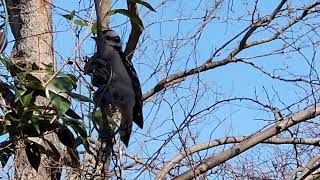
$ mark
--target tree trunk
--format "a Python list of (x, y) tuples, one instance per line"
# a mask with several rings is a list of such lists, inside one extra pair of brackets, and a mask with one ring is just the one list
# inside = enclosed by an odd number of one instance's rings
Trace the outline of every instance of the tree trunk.
[[(54, 69), (54, 57), (53, 53), (51, 7), (45, 1), (51, 2), (51, 0), (6, 0), (8, 10), (11, 29), (16, 42), (15, 42), (11, 56), (12, 61), (21, 67), (31, 71), (42, 81), (45, 82), (49, 75), (47, 71), (50, 67), (53, 73)], [(60, 165), (54, 160), (45, 156), (42, 156), (41, 163), (37, 173), (30, 165), (25, 153), (23, 140), (16, 143), (15, 160), (14, 166), (15, 168), (15, 179), (37, 179), (41, 180), (50, 179), (60, 179)], [(52, 134), (45, 138), (52, 140), (52, 142), (58, 142), (56, 137)], [(45, 104), (47, 100), (38, 98), (36, 103), (41, 104)]]

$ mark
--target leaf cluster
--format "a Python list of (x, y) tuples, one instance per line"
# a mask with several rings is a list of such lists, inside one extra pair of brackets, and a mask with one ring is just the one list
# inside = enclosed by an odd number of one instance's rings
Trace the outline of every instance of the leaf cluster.
[[(126, 9), (112, 9), (105, 15), (107, 16), (111, 16), (117, 14), (121, 14), (128, 17), (133, 22), (140, 27), (144, 28), (143, 27), (143, 23), (141, 19), (137, 14)], [(70, 21), (72, 21), (77, 25), (83, 27), (89, 26), (90, 23), (89, 22), (85, 20), (80, 18), (76, 18), (76, 13), (73, 9), (73, 11), (67, 14), (61, 15), (65, 18)], [(156, 12), (156, 11), (148, 2), (141, 0), (129, 0), (129, 2), (131, 2), (139, 4), (145, 7), (151, 11)], [(93, 25), (92, 23), (91, 30), (94, 35), (98, 34), (97, 33), (97, 27), (95, 22)]]
[[(15, 64), (9, 59), (2, 57), (0, 60), (4, 65), (9, 73), (12, 75), (7, 78), (13, 79), (13, 83), (5, 82), (0, 82), (0, 93), (4, 102), (0, 105), (3, 112), (2, 120), (0, 122), (0, 136), (5, 135), (9, 136), (8, 140), (0, 143), (1, 154), (0, 155), (0, 161), (4, 167), (8, 160), (14, 153), (14, 145), (19, 141), (24, 140), (26, 154), (30, 163), (34, 169), (38, 169), (41, 159), (41, 154), (45, 154), (59, 161), (60, 155), (59, 151), (51, 141), (45, 138), (47, 134), (54, 133), (57, 135), (61, 143), (67, 147), (73, 155), (69, 157), (79, 158), (73, 154), (78, 154), (76, 147), (83, 144), (90, 153), (87, 144), (87, 132), (85, 124), (83, 122), (83, 117), (79, 116), (72, 108), (71, 100), (74, 99), (84, 102), (93, 102), (90, 98), (84, 96), (73, 92), (77, 87), (77, 77), (71, 74), (60, 73), (45, 86), (32, 72), (22, 68)], [(72, 161), (78, 161), (78, 159), (72, 159)]]

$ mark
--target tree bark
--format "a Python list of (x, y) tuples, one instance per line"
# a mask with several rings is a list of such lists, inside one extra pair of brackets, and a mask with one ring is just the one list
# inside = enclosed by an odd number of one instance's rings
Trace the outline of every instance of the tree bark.
[(109, 11), (111, 7), (111, 4), (112, 0), (102, 0), (100, 1), (101, 3), (101, 12), (102, 16), (101, 23), (103, 28), (109, 28), (110, 19), (108, 15), (107, 17), (107, 14)]
[[(42, 81), (45, 82), (50, 74), (46, 73), (49, 67), (54, 73), (54, 64), (55, 64), (53, 52), (52, 27), (52, 22), (51, 7), (45, 2), (47, 1), (51, 4), (51, 0), (6, 0), (9, 16), (10, 24), (13, 35), (16, 40), (11, 55), (11, 60), (21, 67), (31, 71)], [(25, 153), (23, 140), (16, 143), (15, 160), (14, 166), (15, 168), (15, 179), (37, 179), (41, 180), (48, 179), (60, 179), (60, 166), (58, 161), (42, 155), (42, 157), (38, 172), (31, 167)], [(52, 134), (45, 137), (53, 142), (58, 142), (56, 137)], [(48, 103), (44, 98), (42, 99), (38, 98), (36, 103), (40, 104), (44, 104)]]

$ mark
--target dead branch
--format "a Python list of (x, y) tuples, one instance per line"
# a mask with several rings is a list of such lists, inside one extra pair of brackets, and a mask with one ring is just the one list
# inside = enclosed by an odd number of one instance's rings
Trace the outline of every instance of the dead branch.
[(191, 179), (197, 176), (206, 172), (211, 169), (232, 158), (239, 155), (244, 152), (269, 138), (270, 138), (280, 133), (297, 124), (316, 117), (320, 114), (320, 105), (316, 104), (308, 107), (305, 109), (292, 114), (288, 116), (274, 125), (264, 130), (258, 131), (259, 132), (251, 136), (240, 143), (224, 151), (206, 159), (202, 163), (197, 166), (195, 170), (189, 170), (176, 177), (177, 180), (182, 179)]

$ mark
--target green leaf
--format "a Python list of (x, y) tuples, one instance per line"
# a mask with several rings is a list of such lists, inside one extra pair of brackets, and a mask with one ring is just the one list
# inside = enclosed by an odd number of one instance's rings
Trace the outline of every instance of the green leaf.
[(69, 14), (61, 15), (64, 17), (69, 20), (72, 20), (74, 18), (75, 14), (75, 10), (74, 10)]
[(27, 143), (25, 149), (28, 160), (31, 166), (37, 171), (38, 171), (38, 167), (39, 167), (41, 159), (41, 155), (39, 147), (34, 143)]
[(72, 93), (72, 91), (69, 95), (73, 98), (83, 102), (86, 102), (93, 103), (93, 100), (90, 98), (76, 93)]
[(81, 137), (86, 138), (88, 136), (87, 133), (86, 129), (84, 125), (85, 124), (75, 124), (71, 125), (74, 130), (78, 133), (79, 133)]
[(77, 19), (73, 22), (76, 24), (82, 27), (87, 26), (88, 26), (88, 23), (83, 20), (79, 19)]
[(81, 117), (75, 112), (71, 109), (70, 108), (66, 111), (65, 115), (66, 115), (72, 118), (77, 119), (81, 119)]
[(130, 0), (134, 2), (135, 2), (144, 6), (150, 10), (154, 12), (156, 12), (156, 10), (148, 3), (142, 0)]
[(59, 128), (56, 133), (57, 133), (59, 139), (62, 144), (68, 147), (73, 148), (75, 139), (72, 133), (67, 127), (63, 126)]
[(39, 90), (43, 91), (44, 89), (41, 82), (38, 78), (34, 76), (29, 72), (24, 71), (24, 72), (17, 73), (17, 75), (18, 81), (25, 85), (26, 87), (34, 90)]
[(72, 76), (66, 76), (64, 77), (57, 77), (54, 79), (47, 85), (46, 90), (46, 96), (49, 97), (49, 91), (50, 91), (65, 98), (67, 98), (69, 93), (73, 90), (76, 85), (76, 82), (74, 81)]
[(51, 99), (51, 103), (54, 107), (60, 114), (64, 114), (69, 109), (71, 105), (71, 102), (67, 99), (61, 96), (50, 91), (49, 92), (49, 98)]
[(91, 31), (95, 37), (96, 33), (97, 35), (97, 25), (95, 22), (91, 27)]
[(31, 119), (32, 123), (32, 124), (36, 130), (38, 134), (41, 134), (40, 127), (39, 128), (39, 123), (40, 117), (35, 115), (32, 115)]
[(76, 89), (77, 85), (77, 79), (78, 81), (77, 77), (72, 74), (67, 74), (60, 72), (58, 77), (56, 78), (59, 79), (63, 79), (61, 80), (65, 82), (67, 87), (68, 87), (71, 92), (72, 89)]
[(22, 96), (22, 100), (24, 107), (28, 107), (30, 103), (33, 96), (34, 91), (33, 93), (33, 91), (29, 92), (31, 93), (25, 94)]
[[(97, 111), (93, 113), (90, 113), (87, 115), (88, 119), (92, 121), (95, 120), (96, 121), (102, 119), (102, 115), (101, 111)], [(94, 119), (93, 117), (94, 114)]]
[[(89, 113), (87, 116), (88, 119), (97, 123), (101, 123), (99, 122), (104, 118), (102, 117), (103, 115), (101, 111), (96, 111), (94, 114), (94, 119), (93, 117), (93, 113)], [(114, 127), (115, 127), (119, 126), (117, 124), (112, 118), (108, 116), (107, 118), (109, 123)]]
[(43, 87), (41, 82), (39, 81), (29, 81), (26, 86), (26, 87), (31, 89), (36, 90), (44, 91), (44, 87)]
[(113, 9), (115, 10), (110, 10), (107, 15), (110, 16), (118, 13), (126, 16), (133, 22), (137, 25), (142, 27), (143, 29), (143, 25), (142, 21), (138, 15), (129, 11), (130, 10), (122, 9)]
[(51, 148), (47, 142), (42, 138), (38, 137), (30, 137), (26, 138), (30, 141), (31, 141), (35, 143), (45, 150), (48, 151), (52, 150), (51, 149)]
[(87, 133), (85, 124), (82, 122), (81, 121), (69, 118), (62, 118), (62, 119), (64, 123), (64, 125), (68, 125), (72, 127), (73, 130), (81, 135), (81, 137), (85, 137), (83, 138), (87, 137)]

